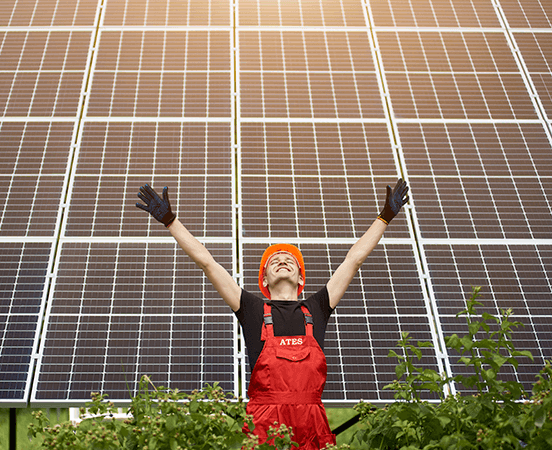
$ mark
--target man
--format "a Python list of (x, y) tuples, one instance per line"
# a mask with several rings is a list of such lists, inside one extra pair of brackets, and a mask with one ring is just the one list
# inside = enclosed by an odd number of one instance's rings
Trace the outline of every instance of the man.
[(324, 448), (327, 443), (335, 443), (335, 437), (330, 430), (321, 398), (326, 379), (326, 362), (323, 350), (325, 329), (329, 318), (365, 259), (377, 245), (390, 222), (408, 200), (408, 185), (400, 178), (394, 188), (388, 186), (384, 208), (363, 236), (352, 246), (344, 260), (324, 287), (304, 301), (297, 300), (305, 285), (305, 268), (302, 254), (297, 247), (287, 244), (278, 244), (269, 247), (262, 256), (259, 272), (259, 288), (269, 301), (264, 301), (239, 287), (232, 277), (212, 256), (209, 252), (185, 227), (171, 211), (167, 186), (160, 197), (149, 185), (141, 186), (138, 196), (145, 204), (137, 202), (136, 206), (148, 212), (167, 227), (180, 246), (204, 272), (223, 300), (231, 307), (241, 324), (251, 365), (251, 377), (248, 394), (250, 400), (246, 411), (254, 416), (255, 432), (261, 444), (266, 440), (268, 427), (277, 422), (291, 426), (300, 449), (309, 450)]

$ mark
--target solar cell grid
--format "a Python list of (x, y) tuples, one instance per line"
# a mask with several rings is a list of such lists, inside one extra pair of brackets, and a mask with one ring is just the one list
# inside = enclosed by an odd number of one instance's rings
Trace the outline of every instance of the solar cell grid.
[(148, 0), (106, 0), (105, 15), (103, 26), (199, 26), (203, 27), (210, 26), (231, 26), (231, 2), (224, 0), (170, 0), (163, 2)]
[(2, 401), (13, 405), (17, 403), (26, 404), (29, 388), (30, 375), (32, 371), (32, 354), (36, 349), (36, 341), (38, 329), (41, 322), (42, 306), (47, 280), (47, 274), (51, 249), (51, 243), (0, 243), (2, 257), (0, 261), (0, 397)]
[[(155, 383), (188, 391), (199, 388), (206, 382), (220, 381), (224, 389), (232, 389), (234, 356), (233, 343), (234, 326), (231, 312), (204, 278), (202, 272), (182, 252), (175, 244), (117, 243), (64, 243), (58, 267), (58, 274), (51, 298), (35, 401), (45, 403), (65, 400), (78, 402), (89, 398), (91, 391), (97, 390), (108, 393), (111, 400), (128, 401), (127, 381), (133, 393), (142, 374), (149, 374)], [(231, 271), (232, 259), (231, 244), (209, 244), (208, 247), (218, 261)]]
[(526, 1), (528, 0), (500, 0), (500, 5), (506, 16), (507, 20), (509, 26), (515, 28), (550, 28), (552, 25), (552, 5), (548, 2), (544, 0)]
[(66, 168), (70, 151), (73, 123), (33, 122), (0, 122), (0, 192), (2, 196), (0, 203), (0, 236), (37, 237), (37, 236), (50, 237), (54, 235), (59, 212)]
[(488, 28), (500, 26), (492, 0), (418, 0), (414, 1), (406, 0), (385, 0), (381, 1), (372, 1), (368, 3), (376, 27), (382, 27), (481, 27)]
[(338, 118), (383, 118), (384, 114), (379, 94), (378, 84), (367, 35), (363, 32), (351, 33), (336, 31), (243, 31), (239, 32), (240, 46), (240, 95), (241, 117)]
[(392, 103), (397, 119), (411, 118), (476, 119), (539, 119), (528, 92), (503, 33), (481, 33), (398, 31), (393, 32), (381, 31), (377, 33)]
[(424, 124), (420, 125), (403, 125), (399, 127), (405, 160), (408, 166), (413, 189), (421, 195), (416, 204), (423, 238), (508, 238), (513, 239), (550, 238), (550, 227), (552, 211), (547, 195), (547, 179), (549, 175), (549, 162), (550, 146), (542, 125), (532, 124), (514, 126), (506, 124)]
[(230, 35), (228, 31), (166, 31), (102, 31), (87, 116), (91, 116), (202, 117), (231, 117), (231, 88)]
[(161, 192), (162, 186), (169, 185), (172, 208), (182, 217), (191, 231), (198, 236), (223, 236), (228, 237), (232, 235), (232, 192), (231, 143), (230, 124), (180, 123), (97, 123), (89, 122), (85, 127), (80, 150), (77, 171), (72, 188), (66, 236), (167, 236), (166, 230), (152, 225), (147, 216), (135, 207), (139, 186), (148, 183)]
[(0, 104), (0, 116), (40, 116), (47, 117), (76, 116), (83, 82), (91, 35), (88, 31), (53, 32), (49, 31), (29, 31), (27, 32), (12, 32), (0, 33), (0, 64), (2, 68)]
[[(467, 333), (467, 326), (464, 320), (455, 318), (455, 314), (464, 308), (466, 298), (470, 295), (470, 286), (482, 286), (480, 300), (484, 306), (478, 308), (479, 313), (486, 312), (498, 316), (501, 310), (513, 309), (513, 320), (521, 321), (525, 326), (513, 333), (513, 341), (517, 350), (530, 350), (535, 358), (534, 363), (524, 358), (517, 371), (518, 380), (523, 382), (527, 390), (535, 380), (535, 375), (552, 353), (550, 342), (543, 333), (547, 334), (545, 323), (550, 321), (549, 301), (552, 290), (549, 271), (550, 245), (507, 245), (450, 245), (444, 246), (424, 245), (430, 271), (432, 289), (435, 296), (445, 335), (456, 333), (462, 335)], [(456, 364), (455, 355), (451, 354), (454, 371), (460, 371), (462, 364)]]
[(515, 33), (514, 37), (530, 76), (546, 115), (549, 121), (552, 120), (552, 78), (551, 74), (552, 70), (552, 54), (551, 33), (545, 33), (540, 34), (532, 33)]
[[(382, 124), (279, 124), (243, 123), (241, 128), (242, 186), (242, 199), (244, 223), (243, 234), (244, 238), (257, 237), (312, 237), (343, 238), (360, 237), (375, 219), (384, 199), (386, 183), (394, 183), (394, 161), (387, 128)], [(409, 237), (404, 218), (400, 216), (389, 233), (389, 237)]]
[(349, 0), (323, 0), (308, 2), (290, 2), (279, 0), (275, 1), (265, 0), (238, 0), (239, 11), (238, 20), (238, 26), (255, 26), (318, 27), (365, 26), (362, 6), (361, 2)]
[(9, 26), (13, 27), (30, 26), (42, 27), (59, 26), (76, 26), (81, 27), (94, 25), (97, 7), (97, 2), (80, 0), (58, 0), (54, 1), (28, 0), (4, 0), (0, 5), (0, 26)]

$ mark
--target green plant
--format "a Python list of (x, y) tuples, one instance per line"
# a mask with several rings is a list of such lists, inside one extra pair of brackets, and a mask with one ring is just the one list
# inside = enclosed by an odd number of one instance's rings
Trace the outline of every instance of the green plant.
[[(230, 394), (225, 393), (217, 383), (211, 386), (207, 384), (202, 390), (195, 390), (190, 394), (161, 387), (155, 387), (149, 377), (145, 376), (139, 381), (139, 394), (132, 398), (129, 410), (130, 416), (125, 421), (113, 420), (117, 410), (112, 402), (107, 401), (107, 396), (92, 392), (92, 398), (85, 408), (81, 408), (81, 420), (77, 425), (69, 421), (51, 427), (48, 417), (40, 411), (34, 413), (35, 422), (29, 426), (29, 436), (34, 437), (41, 435), (43, 439), (42, 448), (82, 450), (113, 450), (117, 449), (142, 450), (221, 449), (290, 450), (298, 446), (293, 440), (292, 430), (285, 425), (276, 423), (268, 429), (268, 442), (258, 445), (258, 436), (243, 433), (242, 429), (245, 423), (250, 430), (254, 429), (252, 417), (247, 415), (244, 402)], [(339, 447), (333, 446), (330, 450), (346, 450), (350, 446), (344, 445)]]
[[(207, 385), (201, 390), (194, 391), (190, 394), (164, 388), (156, 388), (146, 375), (140, 381), (138, 395), (132, 398), (129, 410), (131, 416), (123, 422), (113, 419), (116, 409), (113, 403), (106, 401), (106, 396), (93, 392), (91, 402), (81, 409), (81, 421), (77, 425), (67, 422), (51, 427), (48, 420), (40, 411), (34, 414), (36, 422), (29, 426), (29, 433), (32, 438), (40, 434), (45, 438), (41, 448), (88, 450), (108, 450), (115, 449), (142, 450), (219, 449), (251, 449), (255, 443), (254, 437), (242, 433), (243, 424), (247, 423), (253, 429), (252, 419), (245, 414), (245, 405), (243, 401), (225, 393), (216, 382), (213, 386)], [(283, 445), (279, 448), (290, 448), (291, 438), (288, 430), (280, 428), (274, 434), (277, 443)], [(259, 447), (266, 450), (275, 448), (267, 444)]]
[(538, 380), (534, 385), (532, 390), (533, 394), (530, 401), (525, 402), (523, 407), (524, 413), (521, 418), (521, 423), (528, 436), (527, 441), (531, 443), (532, 448), (537, 448), (548, 449), (552, 448), (552, 361), (547, 361), (544, 367), (537, 376)]
[[(518, 358), (525, 357), (533, 359), (529, 351), (516, 351), (511, 339), (513, 330), (522, 324), (510, 320), (512, 312), (507, 309), (499, 318), (486, 313), (478, 315), (476, 308), (482, 304), (476, 301), (481, 288), (474, 288), (465, 310), (456, 315), (464, 316), (468, 327), (468, 333), (461, 337), (455, 334), (445, 339), (447, 347), (456, 350), (460, 355), (459, 362), (463, 363), (471, 373), (447, 378), (433, 370), (416, 367), (415, 360), (421, 360), (423, 350), (432, 345), (422, 341), (414, 345), (408, 333), (404, 333), (397, 345), (403, 352), (390, 351), (389, 356), (397, 359), (396, 373), (397, 379), (385, 388), (395, 390), (395, 402), (383, 408), (376, 408), (368, 403), (361, 403), (354, 408), (360, 413), (363, 428), (353, 437), (366, 448), (414, 450), (412, 449), (511, 449), (524, 448), (537, 449), (552, 448), (552, 411), (551, 378), (552, 370), (549, 362), (541, 372), (533, 390), (533, 396), (529, 401), (522, 385), (514, 380), (501, 378), (499, 374), (506, 364), (518, 368)], [(453, 383), (477, 391), (474, 395), (446, 395), (446, 386)], [(424, 390), (440, 398), (441, 402), (433, 403), (421, 400), (421, 394)]]

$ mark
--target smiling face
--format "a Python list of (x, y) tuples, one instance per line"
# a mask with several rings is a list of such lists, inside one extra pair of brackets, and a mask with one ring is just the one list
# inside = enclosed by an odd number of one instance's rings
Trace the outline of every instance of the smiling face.
[(280, 251), (282, 252), (277, 252), (270, 256), (266, 263), (264, 272), (263, 285), (268, 287), (270, 291), (272, 287), (279, 283), (283, 283), (288, 284), (295, 289), (303, 285), (304, 281), (301, 275), (301, 272), (299, 264), (294, 256), (288, 252)]

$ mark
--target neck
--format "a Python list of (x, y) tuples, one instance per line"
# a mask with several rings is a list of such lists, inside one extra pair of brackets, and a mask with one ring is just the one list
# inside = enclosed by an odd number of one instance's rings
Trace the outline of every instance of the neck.
[(297, 286), (291, 286), (286, 283), (280, 283), (269, 287), (269, 290), (271, 295), (271, 299), (276, 300), (298, 301), (297, 290)]

